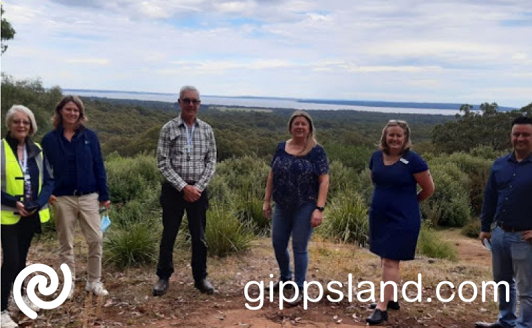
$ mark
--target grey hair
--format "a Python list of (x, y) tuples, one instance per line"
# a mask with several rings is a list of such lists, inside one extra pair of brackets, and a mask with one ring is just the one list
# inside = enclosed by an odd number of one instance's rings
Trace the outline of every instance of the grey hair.
[(30, 137), (35, 135), (38, 129), (34, 114), (33, 113), (30, 109), (22, 105), (14, 105), (7, 111), (6, 115), (5, 122), (8, 131), (10, 126), (13, 121), (13, 117), (16, 112), (18, 112), (23, 113), (27, 115), (30, 121), (30, 128), (29, 135)]
[(184, 85), (180, 90), (179, 97), (181, 99), (184, 93), (188, 91), (196, 92), (199, 98), (200, 94), (197, 88), (193, 86), (188, 85)]

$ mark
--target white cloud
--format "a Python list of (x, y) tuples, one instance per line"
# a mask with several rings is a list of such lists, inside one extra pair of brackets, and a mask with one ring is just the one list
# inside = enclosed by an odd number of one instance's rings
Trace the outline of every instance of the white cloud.
[[(423, 2), (411, 0), (385, 1), (363, 0), (351, 3), (344, 0), (206, 0), (144, 1), (122, 0), (112, 1), (20, 0), (15, 3), (4, 3), (5, 16), (13, 25), (17, 33), (2, 58), (2, 70), (19, 78), (41, 77), (46, 86), (58, 84), (64, 88), (73, 88), (173, 92), (183, 83), (193, 83), (202, 89), (201, 93), (326, 98), (370, 97), (385, 100), (468, 102), (472, 103), (485, 101), (496, 93), (510, 105), (530, 102), (530, 73), (532, 69), (532, 44), (526, 41), (532, 33), (532, 25), (518, 23), (526, 18), (523, 13), (529, 11), (529, 1), (438, 0)], [(504, 106), (503, 100), (494, 100)]]
[(67, 62), (73, 64), (90, 64), (103, 65), (107, 65), (111, 62), (110, 61), (109, 59), (99, 58), (77, 58), (75, 59), (67, 59)]

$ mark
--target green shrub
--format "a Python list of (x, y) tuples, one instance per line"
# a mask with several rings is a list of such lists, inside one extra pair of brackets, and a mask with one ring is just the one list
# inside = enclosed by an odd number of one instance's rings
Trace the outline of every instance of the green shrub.
[(211, 206), (211, 207), (207, 213), (207, 221), (205, 233), (205, 237), (208, 247), (208, 253), (211, 255), (222, 257), (234, 252), (237, 252), (249, 249), (254, 238), (250, 228), (238, 220), (234, 215), (232, 211), (222, 207)]
[(347, 167), (353, 170), (356, 174), (367, 167), (372, 154), (375, 148), (362, 145), (357, 145), (350, 141), (337, 139), (333, 142), (325, 143), (324, 147), (331, 162), (339, 161), (340, 162)]
[(361, 196), (367, 207), (371, 205), (372, 198), (374, 187), (371, 177), (371, 172), (368, 167), (358, 174), (356, 182), (356, 189), (357, 193)]
[(468, 175), (469, 181), (468, 187), (469, 187), (470, 202), (474, 214), (478, 215), (480, 213), (483, 200), (483, 194), (490, 173), (490, 169), (492, 164), (492, 160), (489, 160), (463, 153), (453, 153), (448, 158), (448, 160), (456, 164), (461, 171)]
[(358, 181), (357, 174), (355, 170), (344, 165), (338, 161), (333, 161), (330, 165), (330, 174), (329, 191), (328, 191), (330, 199), (349, 190), (356, 190), (356, 185)]
[(243, 224), (252, 228), (253, 232), (257, 235), (263, 236), (267, 235), (271, 229), (271, 220), (264, 217), (262, 212), (263, 200), (258, 198), (249, 196), (248, 198), (240, 197), (238, 198), (233, 205), (235, 209), (236, 215)]
[(234, 195), (227, 181), (227, 177), (220, 174), (216, 173), (208, 186), (208, 193), (209, 201), (218, 204), (222, 205), (227, 205), (233, 202)]
[(473, 156), (492, 161), (506, 153), (506, 152), (502, 151), (498, 151), (493, 148), (494, 147), (488, 146), (478, 146), (478, 147), (471, 149), (469, 153)]
[(104, 241), (104, 253), (106, 262), (113, 263), (118, 267), (123, 269), (128, 267), (146, 265), (154, 263), (158, 254), (157, 249), (159, 242), (160, 234), (154, 231), (154, 225), (140, 222), (127, 224), (123, 227), (119, 228), (111, 226), (107, 235)]
[(141, 154), (131, 158), (122, 158), (113, 156), (112, 159), (106, 162), (106, 168), (111, 199), (112, 203), (126, 203), (131, 200), (135, 199), (139, 200), (149, 196), (147, 191), (152, 191), (152, 187), (160, 191), (161, 175), (157, 168), (154, 157), (145, 154)]
[(266, 182), (270, 168), (263, 160), (250, 156), (245, 156), (238, 158), (231, 158), (217, 165), (216, 174), (223, 178), (232, 192), (246, 197), (251, 196), (263, 199)]
[(430, 163), (430, 167), (436, 188), (434, 194), (426, 201), (421, 204), (422, 215), (429, 220), (434, 226), (438, 225), (443, 226), (461, 227), (469, 222), (471, 215), (471, 208), (469, 202), (469, 177), (459, 169), (456, 164), (447, 161), (447, 159), (437, 158)]
[(316, 231), (327, 238), (342, 242), (348, 242), (363, 246), (367, 244), (368, 238), (368, 229), (369, 225), (368, 218), (368, 209), (361, 197), (358, 193), (350, 191), (338, 196), (332, 200), (330, 208), (327, 211), (324, 220), (323, 226)]
[(156, 207), (150, 206), (140, 201), (135, 199), (130, 201), (124, 205), (116, 206), (111, 208), (109, 215), (112, 221), (112, 224), (119, 227), (124, 228), (131, 224), (142, 223), (155, 223), (161, 215), (160, 206)]
[(466, 225), (462, 228), (461, 233), (466, 236), (469, 237), (474, 238), (478, 238), (479, 234), (481, 230), (481, 223), (479, 219), (473, 219)]
[(432, 228), (428, 225), (423, 224), (420, 233), (418, 240), (417, 249), (418, 253), (428, 257), (435, 258), (446, 259), (454, 261), (458, 260), (457, 259), (457, 251), (451, 243), (439, 239), (438, 233)]

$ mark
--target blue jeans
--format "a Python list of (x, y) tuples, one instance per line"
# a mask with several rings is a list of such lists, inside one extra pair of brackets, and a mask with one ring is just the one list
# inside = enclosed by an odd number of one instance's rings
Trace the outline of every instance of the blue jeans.
[(311, 217), (315, 207), (314, 203), (302, 204), (299, 208), (288, 208), (276, 205), (274, 210), (272, 232), (272, 242), (275, 254), (280, 270), (281, 281), (288, 281), (292, 279), (292, 273), (290, 269), (290, 258), (288, 250), (289, 237), (292, 236), (292, 245), (294, 256), (295, 283), (302, 289), (305, 281), (308, 264), (308, 245), (312, 232), (311, 222)]
[[(506, 232), (498, 227), (493, 231), (491, 239), (492, 255), (492, 265), (494, 282), (507, 281), (510, 287), (510, 295), (509, 302), (505, 302), (506, 288), (503, 286), (499, 286), (499, 317), (498, 322), (505, 327), (532, 328), (532, 244), (522, 239), (521, 232)], [(516, 288), (520, 303), (520, 317), (516, 318)]]

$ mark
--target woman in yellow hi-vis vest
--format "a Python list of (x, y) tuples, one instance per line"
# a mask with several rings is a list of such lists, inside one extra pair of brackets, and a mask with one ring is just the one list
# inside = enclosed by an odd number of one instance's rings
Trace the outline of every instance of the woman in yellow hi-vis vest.
[[(8, 132), (5, 138), (1, 140), (1, 241), (3, 253), (3, 260), (1, 270), (1, 317), (2, 327), (17, 327), (16, 323), (13, 322), (7, 310), (11, 287), (17, 275), (25, 268), (27, 255), (34, 233), (41, 233), (41, 222), (49, 221), (50, 215), (47, 202), (53, 190), (54, 185), (49, 166), (40, 146), (32, 141), (30, 137), (36, 133), (37, 127), (33, 113), (26, 107), (19, 105), (15, 105), (7, 112), (5, 121)], [(24, 296), (26, 303), (36, 310), (33, 304)]]

